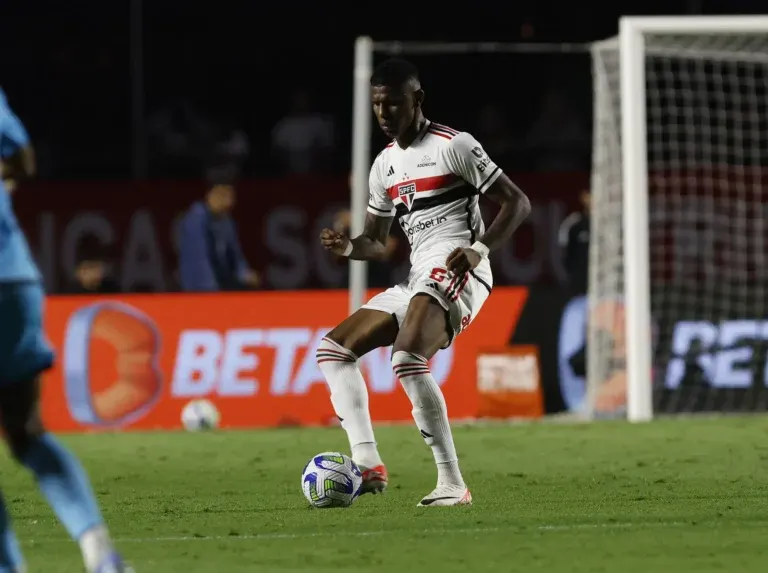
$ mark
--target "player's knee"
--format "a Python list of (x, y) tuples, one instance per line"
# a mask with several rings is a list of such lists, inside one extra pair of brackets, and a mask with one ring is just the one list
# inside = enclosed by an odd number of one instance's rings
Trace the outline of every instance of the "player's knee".
[(10, 414), (2, 419), (2, 427), (5, 440), (14, 458), (20, 461), (22, 461), (31, 444), (46, 432), (39, 414), (36, 412), (25, 416), (22, 412), (17, 415)]
[(400, 331), (393, 347), (393, 356), (399, 352), (403, 352), (407, 353), (411, 352), (419, 354), (422, 346), (422, 334), (416, 329), (408, 328), (404, 328)]
[(433, 356), (447, 341), (447, 317), (445, 308), (433, 297), (427, 294), (419, 293), (411, 299), (404, 323), (401, 327), (393, 346), (393, 351), (402, 351), (428, 357)]
[(398, 334), (393, 347), (393, 355), (398, 352), (410, 353), (423, 356), (431, 356), (441, 345), (437, 343), (442, 334), (442, 330), (435, 331), (427, 324), (414, 321), (409, 321), (403, 327)]
[(329, 347), (338, 351), (342, 351), (346, 353), (351, 353), (357, 356), (362, 342), (362, 338), (360, 334), (347, 329), (336, 328), (330, 332), (323, 338), (316, 354), (316, 358), (320, 361), (322, 354), (320, 350)]
[(318, 365), (322, 371), (327, 373), (324, 368), (329, 367), (333, 367), (356, 362), (357, 356), (350, 350), (342, 344), (327, 336), (321, 340), (316, 352), (316, 360)]
[(42, 426), (12, 425), (8, 425), (4, 424), (5, 439), (9, 449), (14, 458), (19, 462), (23, 462), (26, 454), (34, 441), (41, 437), (44, 432)]
[(333, 344), (335, 344), (346, 348), (346, 343), (348, 343), (348, 339), (349, 337), (342, 332), (339, 332), (339, 329), (334, 329), (325, 335), (321, 344), (321, 346), (323, 342), (329, 341)]

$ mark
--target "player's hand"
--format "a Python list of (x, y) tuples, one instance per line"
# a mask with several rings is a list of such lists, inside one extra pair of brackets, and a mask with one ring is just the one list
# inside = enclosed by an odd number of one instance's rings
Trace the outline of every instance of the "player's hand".
[(470, 248), (457, 248), (447, 257), (446, 264), (447, 269), (455, 274), (462, 275), (472, 270), (478, 266), (482, 260), (481, 255), (476, 251)]
[(345, 235), (336, 231), (326, 228), (321, 231), (320, 238), (321, 244), (328, 250), (339, 256), (343, 256), (349, 243), (350, 239)]

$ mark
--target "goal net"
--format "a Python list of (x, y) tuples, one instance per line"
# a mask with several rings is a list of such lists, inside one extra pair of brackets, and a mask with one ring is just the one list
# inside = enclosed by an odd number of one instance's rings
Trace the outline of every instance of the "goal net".
[[(643, 51), (635, 60), (641, 70), (626, 70), (633, 58), (620, 52), (632, 48), (624, 37), (611, 39), (592, 45), (594, 108), (588, 383), (591, 413), (597, 416), (622, 416), (633, 399), (641, 401), (646, 393), (655, 414), (708, 411), (733, 412), (765, 410), (768, 405), (768, 173), (768, 17), (722, 19), (644, 18), (632, 30), (641, 40), (633, 45)], [(626, 322), (636, 303), (650, 308), (645, 331), (644, 317), (636, 315), (628, 330)], [(633, 373), (627, 363), (633, 352), (640, 353)], [(643, 362), (642, 345), (647, 345), (649, 360)], [(627, 286), (640, 290), (627, 298)], [(631, 86), (631, 77), (642, 79), (646, 81)]]

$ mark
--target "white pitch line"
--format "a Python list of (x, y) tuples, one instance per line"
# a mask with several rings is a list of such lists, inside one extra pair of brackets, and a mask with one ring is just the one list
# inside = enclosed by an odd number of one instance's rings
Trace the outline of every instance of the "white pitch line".
[[(270, 533), (246, 535), (218, 536), (203, 537), (193, 536), (188, 536), (153, 538), (132, 538), (118, 539), (115, 543), (142, 543), (158, 541), (162, 542), (211, 541), (246, 540), (302, 539), (324, 537), (368, 537), (399, 533), (397, 530), (378, 530), (376, 531), (328, 532), (275, 533)], [(422, 534), (477, 533), (499, 531), (500, 527), (486, 528), (444, 529), (433, 529), (415, 530), (410, 533)]]
[[(118, 544), (132, 544), (178, 542), (229, 541), (304, 539), (327, 537), (370, 537), (402, 533), (400, 530), (378, 530), (376, 531), (361, 531), (274, 533), (235, 535), (201, 536), (170, 536), (148, 537), (117, 538), (113, 541)], [(627, 522), (616, 522), (593, 524), (547, 524), (538, 526), (532, 529), (545, 532), (550, 532), (603, 529), (609, 530), (616, 529), (675, 527), (687, 525), (686, 522), (669, 521), (639, 523)], [(430, 535), (468, 534), (496, 532), (513, 528), (513, 525), (507, 528), (494, 527), (459, 528), (451, 529), (427, 529), (408, 531), (408, 533)], [(70, 543), (69, 539), (59, 538), (26, 540), (23, 544), (50, 543)]]

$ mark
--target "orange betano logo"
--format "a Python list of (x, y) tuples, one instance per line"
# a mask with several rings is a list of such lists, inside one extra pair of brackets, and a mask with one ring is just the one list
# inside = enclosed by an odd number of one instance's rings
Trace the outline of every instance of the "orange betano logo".
[(122, 426), (137, 420), (149, 412), (161, 394), (162, 378), (157, 362), (160, 348), (160, 336), (152, 319), (132, 306), (116, 302), (104, 302), (81, 307), (69, 317), (65, 337), (63, 362), (65, 391), (71, 416), (78, 422), (93, 426)]

